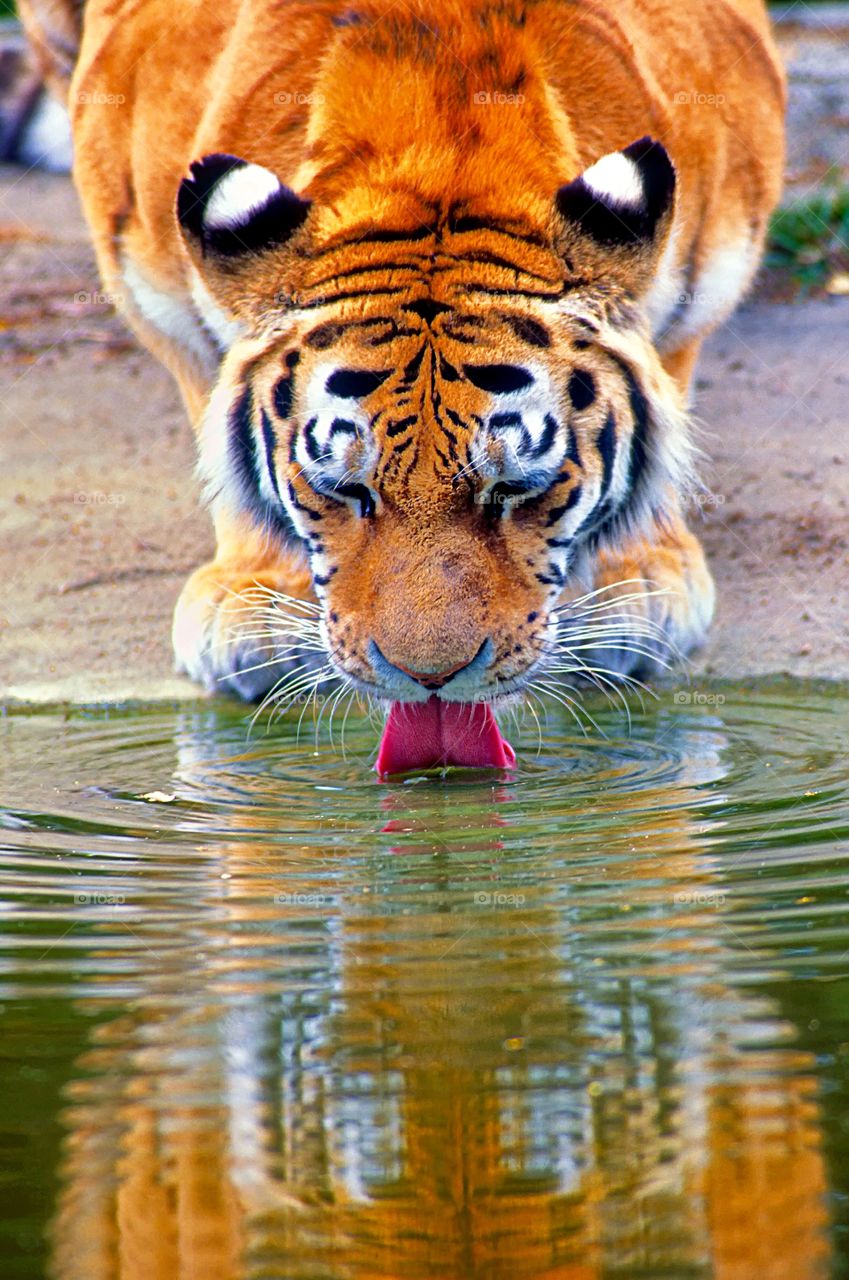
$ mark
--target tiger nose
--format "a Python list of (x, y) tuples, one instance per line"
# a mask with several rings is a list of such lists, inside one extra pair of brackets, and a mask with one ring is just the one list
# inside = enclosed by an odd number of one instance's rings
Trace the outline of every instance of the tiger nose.
[(413, 670), (398, 662), (392, 663), (396, 668), (404, 673), (428, 690), (437, 690), (441, 688), (454, 676), (471, 665), (475, 658), (457, 664), (457, 665), (439, 672), (421, 672)]
[(388, 658), (375, 641), (371, 642), (371, 656), (387, 666), (405, 674), (429, 691), (435, 691), (440, 689), (459, 673), (479, 663), (481, 659), (487, 663), (491, 654), (491, 646), (489, 640), (485, 640), (471, 658), (463, 660), (450, 667), (435, 671), (422, 671), (414, 669), (399, 661)]

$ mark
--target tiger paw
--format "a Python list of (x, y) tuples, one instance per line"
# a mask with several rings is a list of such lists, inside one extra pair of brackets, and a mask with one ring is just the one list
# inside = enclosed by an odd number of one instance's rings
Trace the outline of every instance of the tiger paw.
[(319, 638), (319, 609), (311, 596), (309, 571), (264, 568), (254, 573), (214, 561), (196, 570), (185, 584), (175, 609), (172, 637), (177, 666), (211, 692), (227, 692), (249, 702), (265, 696), (281, 679), (324, 662), (324, 650)]
[(705, 640), (715, 608), (715, 587), (700, 543), (677, 515), (652, 538), (634, 538), (619, 549), (600, 552), (596, 561), (592, 594), (568, 604), (561, 613), (561, 648), (581, 644), (575, 651), (588, 667), (612, 675), (655, 674), (671, 669)]

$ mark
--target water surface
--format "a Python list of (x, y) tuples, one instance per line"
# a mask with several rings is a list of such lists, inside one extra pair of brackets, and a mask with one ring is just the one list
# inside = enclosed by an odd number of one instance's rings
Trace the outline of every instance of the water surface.
[(518, 774), (460, 773), (381, 785), (371, 773), (376, 727), (352, 714), (341, 746), (293, 717), (247, 739), (245, 711), (225, 704), (175, 709), (10, 714), (0, 721), (0, 976), (3, 1160), (0, 1241), (4, 1280), (50, 1275), (66, 1280), (637, 1280), (790, 1280), (849, 1275), (849, 691), (794, 685), (664, 694), (632, 718), (590, 703), (603, 737), (583, 738), (564, 712), (510, 734), (521, 750)]

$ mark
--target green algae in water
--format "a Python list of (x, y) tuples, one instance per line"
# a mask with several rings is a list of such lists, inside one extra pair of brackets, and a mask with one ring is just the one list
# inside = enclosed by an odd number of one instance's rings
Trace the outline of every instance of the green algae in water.
[(52, 1274), (65, 1280), (206, 1277), (498, 1280), (529, 1277), (754, 1280), (848, 1276), (849, 1108), (849, 690), (798, 684), (712, 690), (700, 698), (662, 694), (627, 726), (621, 713), (590, 703), (605, 738), (585, 739), (554, 709), (538, 736), (531, 720), (514, 739), (521, 749), (519, 774), (460, 773), (379, 784), (370, 769), (377, 738), (373, 724), (349, 717), (343, 751), (292, 720), (246, 740), (245, 711), (222, 706), (79, 713), (10, 714), (2, 722), (2, 927), (3, 1213), (0, 1236), (4, 1280)]

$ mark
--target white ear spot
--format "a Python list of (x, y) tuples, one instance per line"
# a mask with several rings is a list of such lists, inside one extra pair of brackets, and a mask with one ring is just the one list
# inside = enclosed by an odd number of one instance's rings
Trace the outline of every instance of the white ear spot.
[(583, 181), (598, 198), (605, 203), (642, 209), (645, 205), (645, 191), (639, 167), (630, 159), (618, 151), (604, 156), (583, 173)]
[(261, 165), (247, 164), (233, 169), (222, 178), (215, 188), (207, 204), (204, 216), (204, 226), (213, 230), (226, 230), (247, 224), (264, 205), (280, 191), (281, 185), (277, 177)]

